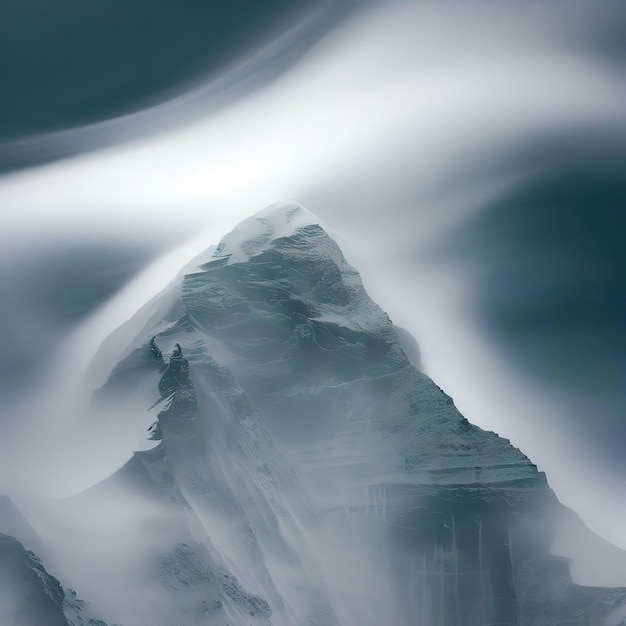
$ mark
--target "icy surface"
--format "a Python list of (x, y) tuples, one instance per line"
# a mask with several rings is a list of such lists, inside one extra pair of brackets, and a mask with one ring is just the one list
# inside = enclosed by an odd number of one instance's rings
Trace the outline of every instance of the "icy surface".
[(228, 263), (236, 263), (245, 262), (267, 249), (275, 239), (292, 235), (300, 227), (319, 224), (319, 220), (315, 215), (300, 205), (279, 203), (271, 206), (255, 214), (253, 218), (243, 221), (229, 234), (224, 237), (213, 254), (214, 258), (228, 258)]
[[(366, 294), (358, 274), (312, 214), (298, 205), (278, 204), (239, 225), (212, 251), (188, 265), (184, 273), (109, 340), (114, 343), (136, 332), (124, 346), (104, 346), (101, 354), (124, 354), (95, 398), (102, 419), (132, 432), (140, 424), (155, 447), (137, 452), (117, 473), (79, 496), (54, 505), (48, 530), (54, 562), (62, 576), (108, 621), (131, 626), (209, 626), (380, 626), (483, 626), (494, 623), (545, 626), (561, 623), (598, 626), (626, 600), (625, 590), (577, 585), (572, 580), (568, 561), (550, 553), (564, 513), (541, 472), (506, 440), (473, 426), (458, 412), (450, 398), (409, 360), (387, 315)], [(127, 426), (114, 418), (119, 407), (143, 405)], [(82, 546), (79, 556), (67, 557), (76, 542)]]

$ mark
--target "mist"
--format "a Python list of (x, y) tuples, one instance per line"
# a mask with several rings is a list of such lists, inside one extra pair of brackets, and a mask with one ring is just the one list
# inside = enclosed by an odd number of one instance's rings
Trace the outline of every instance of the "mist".
[[(123, 354), (118, 346), (139, 334), (147, 314), (132, 318), (170, 283), (193, 257), (216, 243), (242, 219), (277, 201), (296, 200), (317, 215), (362, 276), (367, 291), (396, 324), (410, 332), (419, 344), (421, 368), (444, 389), (469, 421), (509, 439), (543, 470), (560, 500), (605, 540), (626, 549), (626, 507), (621, 498), (624, 463), (618, 443), (623, 440), (624, 307), (619, 232), (623, 231), (625, 96), (621, 65), (625, 51), (617, 33), (626, 16), (618, 7), (606, 5), (433, 5), (418, 3), (372, 3), (343, 19), (274, 72), (272, 55), (258, 60), (259, 73), (223, 106), (212, 106), (211, 89), (218, 76), (159, 105), (92, 128), (88, 135), (66, 131), (73, 144), (70, 158), (34, 157), (32, 166), (0, 177), (0, 242), (5, 260), (2, 343), (10, 355), (5, 382), (0, 488), (30, 511), (38, 531), (59, 549), (51, 561), (70, 581), (89, 569), (90, 556), (74, 571), (61, 555), (80, 529), (103, 517), (90, 504), (89, 520), (74, 512), (71, 530), (39, 500), (73, 495), (106, 479), (139, 451), (155, 446), (144, 437), (154, 417), (143, 410), (143, 395), (105, 423), (90, 405), (91, 397)], [(325, 577), (341, 596), (339, 580), (370, 571), (356, 556), (369, 537), (356, 533), (347, 574), (331, 557), (334, 545), (347, 545), (348, 536), (329, 538)], [(137, 521), (111, 520), (103, 535), (114, 537), (122, 526), (133, 528), (116, 548), (116, 559), (137, 539), (147, 519), (171, 513), (137, 508)], [(575, 556), (576, 533), (555, 548), (566, 556)], [(103, 586), (115, 596), (114, 575)], [(113, 539), (96, 548), (105, 554)], [(109, 132), (124, 141), (105, 140)]]

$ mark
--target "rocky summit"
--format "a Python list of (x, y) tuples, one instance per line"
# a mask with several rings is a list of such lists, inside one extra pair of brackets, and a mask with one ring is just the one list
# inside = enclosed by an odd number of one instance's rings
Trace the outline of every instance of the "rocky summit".
[(94, 398), (102, 421), (124, 407), (137, 407), (137, 420), (150, 410), (154, 419), (145, 436), (155, 442), (152, 449), (136, 453), (114, 475), (68, 501), (68, 512), (100, 507), (108, 511), (136, 511), (116, 535), (113, 558), (90, 561), (91, 575), (102, 582), (93, 599), (105, 619), (127, 626), (251, 626), (495, 626), (616, 626), (624, 614), (626, 589), (582, 586), (572, 580), (568, 559), (552, 555), (551, 548), (564, 519), (575, 515), (559, 503), (542, 472), (507, 440), (474, 426), (457, 411), (451, 398), (410, 362), (403, 349), (402, 334), (366, 293), (360, 277), (314, 216), (298, 205), (284, 204), (269, 208), (242, 223), (209, 253), (192, 262), (166, 290), (138, 312), (129, 324), (141, 329), (130, 342), (119, 343), (128, 333), (112, 334), (105, 351), (118, 350), (120, 360)]

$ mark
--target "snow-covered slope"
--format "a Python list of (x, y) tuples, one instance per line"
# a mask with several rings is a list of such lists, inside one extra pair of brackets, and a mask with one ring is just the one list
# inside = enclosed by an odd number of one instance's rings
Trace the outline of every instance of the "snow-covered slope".
[[(540, 471), (506, 440), (469, 424), (446, 394), (408, 361), (389, 317), (367, 296), (360, 278), (313, 215), (298, 205), (276, 205), (241, 224), (212, 251), (190, 264), (173, 284), (128, 323), (140, 329), (95, 399), (100, 417), (121, 428), (114, 416), (122, 406), (142, 403), (155, 417), (145, 436), (157, 442), (153, 449), (137, 453), (111, 478), (56, 507), (57, 521), (70, 534), (79, 532), (84, 539), (80, 557), (68, 559), (61, 542), (52, 551), (58, 570), (110, 620), (129, 626), (213, 625), (332, 626), (483, 626), (496, 623), (547, 626), (555, 623), (599, 625), (626, 600), (625, 590), (584, 587), (572, 583), (567, 560), (552, 556), (550, 548), (562, 509)], [(91, 529), (80, 522), (85, 510), (102, 512)], [(90, 572), (90, 580), (75, 581), (80, 572)], [(97, 537), (109, 537), (104, 551)]]

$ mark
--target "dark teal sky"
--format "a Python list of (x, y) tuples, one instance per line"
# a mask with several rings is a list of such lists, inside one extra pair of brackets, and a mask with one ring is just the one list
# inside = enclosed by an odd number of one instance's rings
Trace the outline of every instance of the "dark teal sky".
[(0, 140), (85, 124), (143, 108), (170, 97), (185, 85), (203, 75), (213, 75), (267, 38), (276, 35), (316, 4), (310, 0), (234, 0), (219, 3), (200, 0), (118, 0), (91, 2), (76, 0), (60, 0), (53, 3), (34, 0), (4, 0), (0, 5), (0, 82), (3, 96), (0, 100)]
[(560, 426), (590, 443), (590, 454), (602, 454), (602, 461), (626, 473), (623, 445), (626, 440), (626, 234), (626, 133), (600, 126), (550, 133), (518, 148), (508, 160), (492, 167), (522, 172), (521, 179), (461, 223), (447, 241), (441, 244), (440, 252), (449, 262), (466, 266), (471, 282), (471, 311), (476, 322), (523, 378), (564, 402)]

